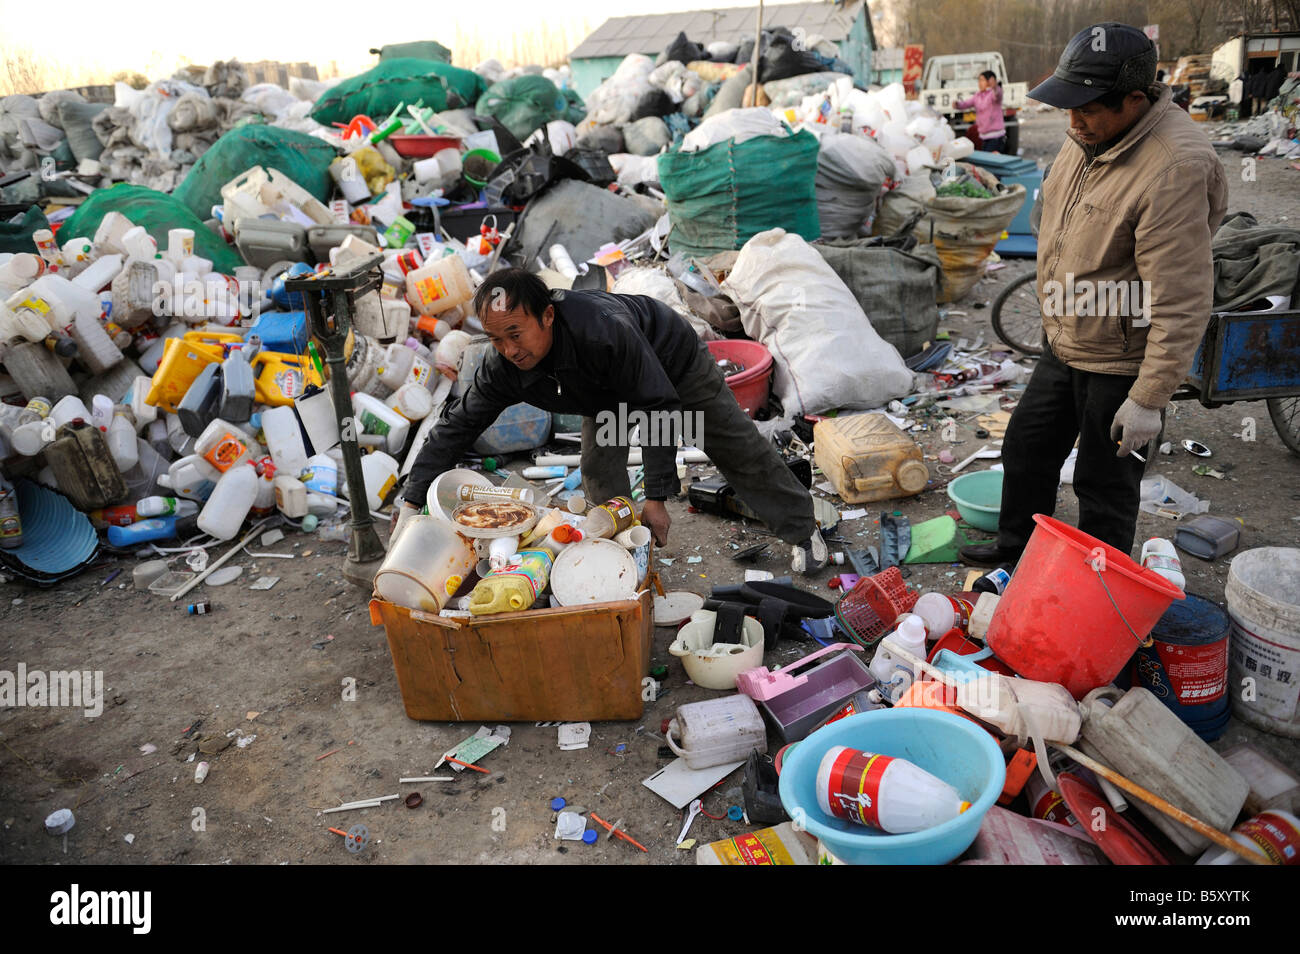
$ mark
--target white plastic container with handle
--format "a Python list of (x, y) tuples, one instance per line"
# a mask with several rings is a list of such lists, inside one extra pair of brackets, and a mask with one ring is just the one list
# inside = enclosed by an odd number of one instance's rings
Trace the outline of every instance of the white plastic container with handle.
[(238, 532), (257, 498), (259, 478), (251, 463), (240, 462), (229, 469), (218, 481), (199, 516), (198, 523), (199, 529), (222, 541), (231, 540)]

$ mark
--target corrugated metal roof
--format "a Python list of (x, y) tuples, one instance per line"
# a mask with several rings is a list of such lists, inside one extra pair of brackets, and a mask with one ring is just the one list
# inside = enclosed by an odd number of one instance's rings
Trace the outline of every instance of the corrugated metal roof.
[[(758, 6), (746, 8), (737, 8), (611, 18), (605, 21), (570, 54), (570, 59), (616, 56), (625, 56), (632, 53), (658, 54), (683, 30), (691, 41), (704, 44), (717, 40), (739, 41), (753, 37), (756, 29)], [(863, 9), (861, 0), (854, 2), (807, 2), (764, 6), (764, 26), (802, 27), (810, 34), (819, 34), (834, 42), (842, 41)]]

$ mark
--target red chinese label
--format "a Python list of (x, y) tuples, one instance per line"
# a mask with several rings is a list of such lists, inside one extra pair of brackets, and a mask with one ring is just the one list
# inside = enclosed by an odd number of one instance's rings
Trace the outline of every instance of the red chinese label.
[(1179, 703), (1183, 705), (1200, 705), (1221, 699), (1226, 692), (1227, 682), (1229, 640), (1223, 639), (1215, 643), (1190, 646), (1173, 645), (1166, 643), (1158, 644), (1158, 654)]
[(837, 756), (831, 770), (828, 783), (828, 799), (833, 814), (873, 828), (879, 828), (879, 792), (881, 778), (894, 758), (850, 749), (846, 749)]

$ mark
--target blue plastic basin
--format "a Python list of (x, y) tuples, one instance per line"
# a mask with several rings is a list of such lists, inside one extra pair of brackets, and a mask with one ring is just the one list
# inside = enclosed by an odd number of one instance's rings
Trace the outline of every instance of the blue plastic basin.
[[(970, 721), (948, 713), (919, 708), (896, 708), (867, 712), (841, 719), (816, 731), (786, 753), (779, 780), (779, 792), (785, 811), (811, 834), (819, 838), (838, 859), (851, 864), (943, 865), (959, 857), (974, 841), (985, 814), (999, 796), (1005, 783), (1005, 761), (994, 737)], [(816, 798), (816, 774), (826, 752), (837, 744), (907, 760), (954, 786), (973, 805), (958, 817), (933, 828), (906, 834), (887, 834), (823, 813)]]

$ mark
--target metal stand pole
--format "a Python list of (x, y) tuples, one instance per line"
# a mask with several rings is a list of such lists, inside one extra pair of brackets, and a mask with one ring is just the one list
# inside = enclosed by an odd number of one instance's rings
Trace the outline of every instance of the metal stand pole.
[(347, 376), (345, 350), (356, 298), (378, 286), (383, 277), (375, 272), (383, 259), (378, 256), (336, 275), (332, 269), (286, 282), (286, 291), (302, 293), (313, 324), (313, 332), (325, 348), (333, 402), (339, 426), (340, 442), (351, 507), (349, 550), (344, 569), (344, 576), (358, 586), (369, 587), (386, 551), (374, 528), (368, 503)]

